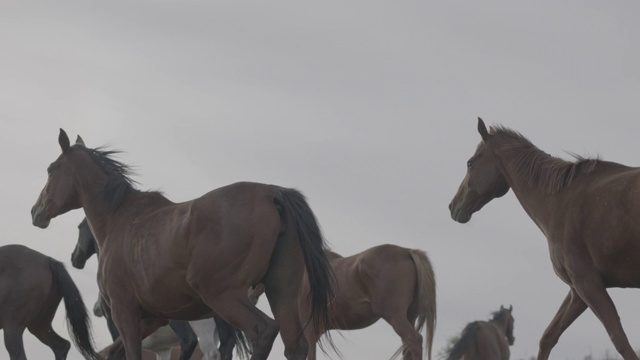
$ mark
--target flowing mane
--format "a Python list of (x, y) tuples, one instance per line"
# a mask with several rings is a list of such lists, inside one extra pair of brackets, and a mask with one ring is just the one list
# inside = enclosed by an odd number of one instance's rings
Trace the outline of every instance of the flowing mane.
[(131, 166), (114, 159), (112, 156), (122, 152), (117, 150), (108, 150), (102, 147), (92, 149), (82, 146), (77, 147), (86, 152), (90, 157), (107, 175), (107, 179), (102, 190), (104, 199), (112, 211), (116, 211), (121, 204), (125, 194), (128, 192), (140, 192), (134, 187), (138, 183), (130, 177), (134, 174)]
[(576, 175), (581, 172), (586, 173), (593, 171), (595, 167), (600, 160), (597, 158), (587, 158), (571, 153), (576, 161), (569, 161), (549, 155), (535, 146), (526, 138), (516, 131), (500, 126), (491, 127), (491, 134), (496, 136), (505, 142), (507, 151), (516, 156), (516, 176), (523, 180), (532, 186), (536, 186), (540, 189), (549, 194), (555, 194), (571, 184)]

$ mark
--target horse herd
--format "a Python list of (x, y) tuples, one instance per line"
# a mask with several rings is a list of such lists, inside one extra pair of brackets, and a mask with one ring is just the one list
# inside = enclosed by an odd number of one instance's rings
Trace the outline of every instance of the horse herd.
[[(128, 166), (113, 159), (114, 151), (87, 147), (79, 136), (73, 146), (62, 128), (58, 140), (62, 153), (47, 169), (48, 179), (31, 211), (33, 225), (45, 229), (54, 217), (82, 207), (87, 218), (79, 225), (79, 240), (73, 255), (73, 266), (80, 268), (94, 252), (98, 257), (98, 283), (101, 295), (94, 310), (105, 315), (114, 343), (99, 353), (94, 350), (86, 308), (74, 283), (60, 262), (20, 245), (0, 247), (0, 325), (11, 360), (26, 359), (21, 337), (25, 328), (53, 350), (56, 360), (65, 359), (71, 344), (54, 332), (50, 325), (60, 301), (64, 299), (70, 333), (79, 352), (87, 359), (141, 359), (143, 347), (150, 348), (159, 328), (169, 324), (181, 346), (181, 359), (189, 359), (198, 338), (206, 357), (230, 359), (235, 345), (239, 356), (266, 360), (278, 333), (284, 343), (286, 359), (316, 359), (316, 343), (337, 352), (328, 331), (332, 329), (362, 329), (383, 318), (403, 341), (396, 354), (405, 359), (431, 358), (436, 319), (436, 295), (434, 270), (424, 251), (385, 244), (345, 258), (327, 248), (316, 218), (303, 195), (296, 190), (272, 185), (244, 182), (224, 186), (188, 202), (174, 203), (158, 192), (137, 190)], [(538, 359), (547, 359), (560, 336), (583, 311), (590, 308), (602, 322), (615, 347), (625, 360), (638, 360), (620, 324), (620, 320), (606, 287), (640, 287), (640, 226), (636, 220), (639, 215), (640, 170), (615, 163), (579, 157), (571, 162), (544, 153), (519, 133), (501, 126), (487, 128), (481, 119), (477, 119), (481, 142), (467, 164), (468, 171), (449, 207), (452, 219), (464, 224), (489, 201), (513, 190), (523, 208), (546, 236), (554, 271), (571, 289), (540, 340)], [(500, 307), (491, 320), (470, 322), (446, 356), (450, 359), (509, 359), (509, 346), (514, 343), (512, 307)], [(264, 292), (274, 319), (256, 308), (257, 298)], [(209, 330), (193, 334), (200, 319)]]

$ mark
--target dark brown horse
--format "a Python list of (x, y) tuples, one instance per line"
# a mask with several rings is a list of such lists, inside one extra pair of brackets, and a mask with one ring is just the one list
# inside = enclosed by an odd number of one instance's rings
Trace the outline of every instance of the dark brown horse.
[(468, 222), (472, 215), (492, 199), (504, 195), (512, 188), (523, 208), (547, 238), (551, 260), (556, 274), (569, 286), (570, 290), (557, 313), (545, 331), (541, 340), (538, 359), (548, 359), (551, 350), (561, 335), (588, 306), (600, 319), (617, 350), (627, 360), (638, 360), (623, 330), (618, 313), (606, 289), (610, 287), (640, 287), (640, 222), (640, 169), (602, 160), (578, 158), (573, 162), (554, 157), (542, 151), (517, 132), (500, 126), (487, 130), (483, 121), (478, 118), (478, 130), (482, 139), (474, 154), (467, 162), (467, 174), (449, 207), (453, 219), (462, 223)]
[[(382, 318), (391, 325), (402, 341), (402, 346), (395, 355), (402, 353), (404, 359), (423, 360), (422, 339), (420, 332), (426, 323), (426, 352), (430, 360), (436, 320), (436, 290), (434, 273), (430, 261), (424, 251), (412, 249), (387, 244), (374, 247), (349, 257), (343, 257), (331, 251), (326, 251), (338, 283), (335, 288), (335, 298), (329, 306), (334, 318), (332, 322), (321, 327), (319, 332), (312, 327), (305, 329), (305, 336), (310, 347), (308, 360), (316, 360), (316, 343), (324, 332), (332, 329), (349, 330), (361, 329), (370, 326)], [(305, 280), (301, 297), (301, 313), (306, 314), (309, 310), (307, 299), (310, 284)]]
[[(237, 342), (239, 344), (238, 351), (241, 358), (247, 358), (249, 347), (243, 334), (216, 315), (213, 319), (209, 319), (192, 321), (170, 320), (168, 325), (173, 332), (175, 336), (168, 335), (166, 329), (160, 328), (154, 333), (150, 334), (143, 342), (143, 349), (157, 352), (160, 359), (167, 354), (161, 356), (158, 351), (170, 352), (172, 347), (178, 345), (180, 346), (180, 355), (179, 360), (185, 360), (190, 359), (198, 344), (206, 360), (212, 360), (216, 359), (227, 360), (232, 359), (233, 351)], [(99, 250), (94, 236), (91, 232), (86, 217), (78, 226), (78, 239), (71, 258), (73, 267), (83, 269), (88, 259), (94, 255), (99, 258)], [(100, 296), (94, 307), (94, 316), (104, 316), (113, 341), (118, 338), (119, 334), (111, 317), (111, 312)], [(264, 290), (263, 285), (260, 284), (249, 292), (249, 297), (254, 305)], [(164, 330), (159, 335), (160, 330)]]
[(500, 309), (492, 314), (493, 318), (489, 321), (475, 321), (468, 324), (464, 329), (459, 339), (448, 352), (447, 360), (509, 360), (510, 354), (509, 346), (514, 344), (515, 339), (513, 335), (514, 325), (514, 319), (512, 315), (512, 306), (508, 310), (502, 306)]
[(21, 245), (7, 245), (0, 247), (0, 327), (4, 332), (4, 341), (11, 360), (26, 360), (22, 337), (25, 327), (42, 342), (53, 350), (56, 360), (65, 360), (71, 344), (58, 335), (50, 325), (63, 298), (69, 327), (77, 348), (86, 359), (99, 359), (93, 347), (88, 315), (80, 293), (63, 264), (52, 258)]
[[(136, 190), (129, 176), (129, 167), (112, 158), (113, 151), (86, 148), (80, 137), (72, 147), (66, 134), (62, 129), (58, 140), (63, 153), (48, 167), (48, 180), (32, 210), (32, 221), (35, 226), (46, 228), (52, 218), (76, 208), (83, 208), (100, 250), (98, 277), (100, 290), (111, 307), (113, 319), (123, 339), (127, 360), (141, 360), (141, 340), (170, 319), (189, 320), (208, 318), (216, 314), (245, 333), (253, 346), (252, 360), (266, 359), (279, 330), (285, 346), (285, 356), (289, 359), (305, 359), (308, 346), (302, 335), (304, 323), (311, 320), (302, 318), (296, 310), (303, 275), (306, 269), (311, 284), (312, 318), (315, 324), (325, 324), (328, 320), (327, 304), (332, 295), (332, 273), (324, 251), (325, 243), (313, 212), (300, 192), (276, 186), (245, 182), (233, 184), (210, 192), (192, 201), (175, 204), (159, 193)], [(264, 283), (265, 292), (276, 321), (270, 318), (248, 300), (247, 288)]]

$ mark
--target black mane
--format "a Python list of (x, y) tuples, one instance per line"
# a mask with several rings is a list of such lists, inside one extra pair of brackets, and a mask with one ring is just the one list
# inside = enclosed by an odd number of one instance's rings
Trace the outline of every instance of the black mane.
[(92, 149), (80, 146), (91, 158), (107, 175), (107, 179), (102, 190), (104, 199), (111, 210), (115, 211), (121, 204), (125, 194), (129, 192), (141, 192), (134, 186), (138, 183), (130, 177), (134, 174), (131, 166), (123, 163), (114, 159), (113, 156), (122, 152), (115, 150), (108, 150), (102, 147)]

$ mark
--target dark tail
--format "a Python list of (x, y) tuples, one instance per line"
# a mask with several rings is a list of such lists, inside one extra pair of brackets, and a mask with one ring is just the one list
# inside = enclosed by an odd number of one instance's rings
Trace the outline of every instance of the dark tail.
[(464, 329), (460, 338), (453, 346), (449, 351), (448, 354), (447, 360), (458, 360), (462, 358), (467, 352), (471, 346), (476, 347), (476, 337), (479, 327), (479, 323), (476, 321), (468, 324)]
[(53, 283), (63, 297), (67, 316), (69, 332), (76, 347), (85, 359), (97, 360), (102, 358), (96, 352), (94, 348), (90, 327), (90, 320), (88, 316), (86, 308), (79, 291), (63, 264), (51, 258), (50, 265), (53, 277)]
[[(284, 210), (293, 220), (298, 235), (310, 286), (311, 320), (319, 334), (321, 328), (329, 328), (330, 319), (329, 302), (334, 296), (334, 275), (325, 253), (327, 247), (316, 218), (305, 198), (300, 192), (292, 189), (281, 189), (281, 199)], [(330, 344), (332, 340), (328, 339)]]

